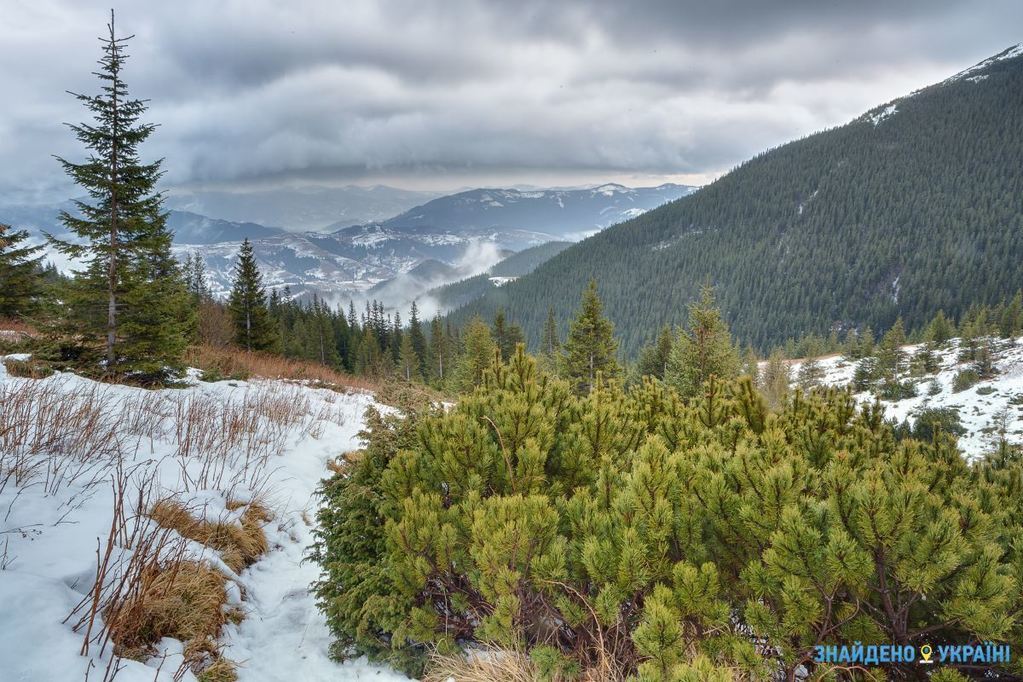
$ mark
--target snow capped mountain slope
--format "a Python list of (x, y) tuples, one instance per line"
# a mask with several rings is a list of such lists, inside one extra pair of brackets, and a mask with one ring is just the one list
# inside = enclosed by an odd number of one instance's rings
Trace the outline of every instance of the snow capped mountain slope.
[(383, 222), (384, 226), (402, 229), (426, 226), (433, 228), (458, 229), (515, 228), (545, 232), (560, 238), (583, 236), (640, 214), (695, 191), (695, 187), (671, 184), (664, 184), (657, 187), (631, 188), (616, 183), (609, 183), (594, 188), (529, 190), (503, 189), (477, 189), (438, 198)]
[(1017, 57), (1023, 56), (1023, 43), (1020, 43), (978, 63), (947, 79), (942, 83), (946, 84), (960, 80), (973, 80), (969, 75), (982, 70), (999, 62)]

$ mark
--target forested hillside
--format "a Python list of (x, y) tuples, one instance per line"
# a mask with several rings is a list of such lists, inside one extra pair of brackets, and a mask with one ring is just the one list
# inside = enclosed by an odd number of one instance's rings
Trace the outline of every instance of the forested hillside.
[(429, 290), (425, 296), (433, 303), (438, 310), (452, 310), (482, 297), (508, 281), (528, 274), (545, 262), (570, 246), (569, 242), (553, 241), (523, 250), (497, 263), (486, 272)]
[(955, 77), (875, 109), (848, 124), (785, 145), (759, 155), (698, 192), (589, 238), (548, 261), (532, 274), (493, 291), (453, 314), (459, 324), (478, 312), (488, 320), (499, 307), (524, 328), (531, 343), (537, 344), (550, 305), (560, 321), (567, 320), (589, 278), (595, 277), (625, 354), (631, 356), (665, 324), (679, 323), (702, 284), (711, 283), (739, 341), (764, 349), (801, 334), (859, 327), (888, 328), (900, 314), (908, 327), (919, 327), (940, 309), (958, 317), (972, 303), (993, 303), (1012, 294), (1020, 285), (1023, 239), (1023, 51), (1015, 47)]

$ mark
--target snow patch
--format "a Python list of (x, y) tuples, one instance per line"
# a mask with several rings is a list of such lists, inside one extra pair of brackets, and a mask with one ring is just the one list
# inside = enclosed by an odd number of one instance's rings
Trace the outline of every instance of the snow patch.
[[(0, 549), (0, 656), (5, 680), (81, 680), (91, 665), (91, 678), (100, 679), (110, 660), (110, 650), (92, 646), (88, 656), (79, 656), (83, 635), (63, 621), (91, 589), (95, 579), (97, 542), (106, 543), (113, 511), (114, 461), (121, 460), (126, 470), (150, 474), (160, 497), (172, 496), (211, 519), (236, 520), (239, 512), (228, 508), (227, 499), (247, 501), (252, 490), (238, 481), (248, 453), (261, 447), (251, 443), (224, 459), (223, 489), (210, 490), (196, 483), (203, 453), (182, 450), (176, 435), (180, 417), (192, 406), (214, 410), (236, 407), (262, 415), (254, 406), (267, 391), (296, 409), (293, 421), (279, 424), (264, 471), (266, 499), (276, 518), (264, 528), (272, 551), (238, 575), (230, 571), (212, 551), (195, 543), (188, 544), (191, 557), (208, 561), (227, 576), (231, 604), (246, 613), (240, 625), (226, 625), (221, 640), (225, 656), (238, 663), (240, 681), (372, 681), (397, 682), (405, 676), (361, 660), (338, 663), (329, 659), (330, 632), (309, 588), (319, 576), (319, 567), (302, 559), (313, 538), (318, 482), (327, 475), (326, 462), (362, 445), (358, 437), (368, 406), (388, 411), (365, 392), (342, 393), (283, 381), (199, 381), (199, 371), (189, 371), (185, 388), (150, 391), (140, 388), (102, 384), (62, 372), (45, 379), (26, 379), (9, 376), (0, 361), (0, 388), (8, 398), (15, 392), (36, 389), (54, 392), (58, 401), (80, 401), (92, 391), (102, 403), (102, 414), (116, 434), (109, 451), (87, 455), (88, 474), (74, 477), (69, 474), (56, 487), (39, 478), (17, 484), (12, 480), (0, 490), (0, 506), (4, 511)], [(125, 682), (196, 681), (191, 671), (175, 677), (183, 652), (182, 642), (164, 640), (156, 645), (158, 656), (146, 663), (123, 659), (117, 679)], [(37, 458), (42, 466), (82, 467), (82, 455), (65, 452), (59, 438), (41, 452), (28, 452), (29, 465)], [(164, 416), (144, 433), (143, 423), (123, 416), (132, 404)], [(134, 550), (120, 547), (114, 554), (126, 558)]]
[(879, 111), (868, 113), (867, 118), (876, 128), (881, 122), (897, 113), (897, 104), (891, 104)]
[[(955, 338), (934, 353), (940, 370), (930, 375), (912, 378), (904, 375), (901, 379), (914, 381), (918, 393), (915, 397), (894, 401), (880, 400), (888, 418), (913, 423), (921, 409), (949, 407), (957, 410), (966, 433), (959, 438), (959, 447), (968, 459), (978, 458), (993, 450), (994, 435), (1001, 417), (1005, 419), (1006, 438), (1012, 444), (1023, 445), (1023, 337), (1012, 340), (999, 341), (995, 364), (996, 375), (960, 392), (953, 392), (953, 382), (957, 373), (971, 365), (959, 361), (961, 342)], [(824, 373), (821, 383), (826, 386), (847, 386), (852, 382), (858, 361), (838, 355), (819, 358), (818, 362)], [(904, 346), (902, 350), (909, 359), (923, 348), (922, 344)], [(876, 398), (869, 392), (856, 393), (857, 400), (865, 404), (872, 404)], [(789, 363), (794, 381), (803, 361), (798, 360)]]

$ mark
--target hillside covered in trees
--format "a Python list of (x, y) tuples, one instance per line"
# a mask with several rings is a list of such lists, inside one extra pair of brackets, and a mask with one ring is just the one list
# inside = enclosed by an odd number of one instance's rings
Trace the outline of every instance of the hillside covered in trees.
[(1019, 288), (1023, 240), (1023, 51), (1016, 47), (943, 82), (876, 108), (846, 125), (798, 140), (757, 156), (700, 191), (596, 235), (559, 254), (530, 274), (462, 307), (452, 318), (461, 323), (478, 313), (490, 319), (498, 308), (522, 325), (531, 344), (538, 344), (549, 306), (564, 324), (590, 277), (596, 278), (625, 355), (632, 356), (666, 324), (678, 324), (702, 285), (711, 283), (739, 341), (765, 350), (789, 337), (869, 326), (885, 330), (901, 315), (908, 328), (920, 327), (940, 309), (958, 317), (972, 304), (994, 304)]

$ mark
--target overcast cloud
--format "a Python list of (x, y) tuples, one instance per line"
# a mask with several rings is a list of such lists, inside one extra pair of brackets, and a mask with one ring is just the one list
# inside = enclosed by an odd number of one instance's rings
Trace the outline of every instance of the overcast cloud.
[[(295, 183), (384, 183), (414, 188), (449, 189), (467, 185), (570, 184), (616, 180), (639, 185), (669, 180), (704, 182), (763, 149), (852, 118), (871, 107), (938, 80), (1023, 40), (1023, 4), (1017, 0), (978, 2), (934, 0), (798, 0), (790, 1), (456, 0), (140, 0), (118, 6), (118, 33), (136, 33), (125, 77), (134, 95), (152, 100), (149, 118), (161, 126), (144, 150), (146, 158), (166, 157), (166, 185), (235, 187)], [(51, 155), (82, 155), (62, 121), (80, 121), (84, 113), (65, 91), (93, 92), (97, 86), (91, 73), (110, 0), (0, 0), (0, 167), (0, 201), (48, 200), (70, 191)]]

